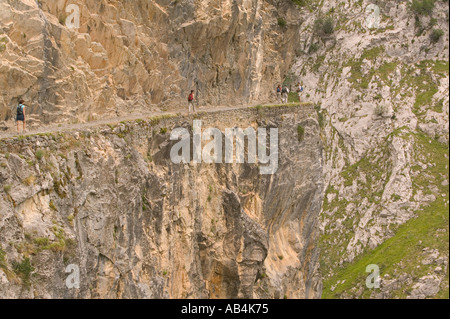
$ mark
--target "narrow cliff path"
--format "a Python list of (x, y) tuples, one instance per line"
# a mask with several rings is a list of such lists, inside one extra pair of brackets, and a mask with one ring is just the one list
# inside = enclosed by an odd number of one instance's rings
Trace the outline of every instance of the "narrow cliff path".
[[(28, 136), (38, 134), (52, 133), (72, 131), (76, 131), (109, 124), (116, 124), (125, 121), (130, 121), (140, 119), (145, 119), (150, 117), (173, 114), (188, 115), (186, 107), (185, 109), (167, 111), (134, 113), (130, 115), (122, 117), (114, 117), (82, 123), (70, 124), (59, 124), (42, 126), (41, 128), (28, 130), (24, 133), (17, 134), (16, 127), (10, 128), (8, 131), (0, 132), (0, 139), (22, 136)], [(228, 110), (234, 110), (252, 107), (252, 105), (244, 105), (246, 106), (231, 107), (223, 106), (211, 108), (204, 107), (202, 108), (197, 108), (197, 113), (213, 113)], [(20, 125), (21, 133), (22, 131), (22, 125)]]

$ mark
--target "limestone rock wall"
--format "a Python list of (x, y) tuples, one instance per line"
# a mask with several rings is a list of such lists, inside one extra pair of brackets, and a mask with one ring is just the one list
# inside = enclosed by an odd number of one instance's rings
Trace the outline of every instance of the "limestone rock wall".
[[(275, 175), (260, 175), (258, 164), (174, 164), (170, 159), (170, 149), (175, 142), (168, 138), (175, 127), (191, 128), (193, 117), (154, 118), (105, 126), (77, 132), (35, 135), (21, 139), (5, 139), (0, 142), (0, 297), (5, 298), (303, 298), (318, 298), (321, 292), (317, 247), (318, 219), (321, 203), (322, 146), (316, 114), (312, 107), (257, 108), (200, 115), (204, 129), (212, 126), (219, 129), (234, 128), (238, 122), (240, 128), (279, 127), (279, 167)], [(66, 266), (76, 264), (80, 270), (80, 289), (66, 288)], [(305, 129), (300, 139), (297, 134), (299, 124)]]
[[(434, 6), (430, 12), (415, 10), (411, 1), (352, 1), (344, 3), (339, 1), (310, 1), (316, 5), (314, 13), (308, 15), (300, 31), (302, 55), (298, 58), (292, 70), (305, 87), (303, 99), (320, 104), (319, 114), (324, 142), (324, 201), (321, 216), (321, 267), (325, 295), (329, 298), (394, 298), (443, 297), (448, 290), (448, 212), (449, 199), (448, 186), (449, 68), (449, 31), (448, 27), (449, 7), (448, 1), (433, 1)], [(381, 291), (369, 290), (365, 285), (365, 266), (378, 262), (383, 278)], [(429, 233), (415, 242), (408, 242), (405, 238), (397, 241), (398, 230), (407, 227), (410, 234), (418, 234), (415, 220), (423, 218), (421, 222)], [(331, 34), (323, 34), (323, 27), (315, 27), (319, 18), (328, 18), (334, 24)], [(379, 26), (369, 27), (366, 20), (374, 13), (367, 9), (377, 4)], [(428, 282), (439, 287), (425, 294), (414, 292)], [(400, 251), (409, 251), (404, 257), (389, 252), (393, 241)], [(427, 251), (439, 251), (433, 263), (426, 261)], [(433, 226), (428, 222), (432, 218), (442, 218), (442, 224)], [(432, 38), (434, 31), (442, 35), (438, 38)], [(384, 255), (372, 255), (381, 249)], [(346, 270), (353, 269), (354, 273), (350, 274)], [(411, 265), (411, 269), (405, 269), (405, 265)]]
[[(0, 121), (6, 129), (14, 114), (17, 99), (22, 96), (29, 105), (28, 112), (31, 126), (59, 122), (76, 122), (125, 115), (132, 112), (153, 111), (157, 109), (177, 109), (185, 107), (187, 96), (191, 88), (197, 91), (200, 106), (209, 106), (245, 104), (270, 100), (274, 85), (282, 79), (295, 58), (294, 49), (298, 42), (297, 30), (302, 21), (299, 11), (290, 1), (256, 0), (195, 1), (143, 0), (132, 1), (0, 0)], [(66, 8), (70, 3), (80, 7), (80, 29), (69, 29), (64, 25), (67, 17)], [(278, 25), (278, 18), (284, 18), (285, 26)]]

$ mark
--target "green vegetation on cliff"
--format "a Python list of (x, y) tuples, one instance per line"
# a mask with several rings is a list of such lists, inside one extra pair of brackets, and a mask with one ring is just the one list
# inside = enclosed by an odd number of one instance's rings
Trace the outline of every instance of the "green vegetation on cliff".
[[(422, 258), (424, 248), (437, 249), (441, 256), (448, 256), (449, 250), (449, 213), (448, 209), (449, 191), (448, 183), (443, 182), (448, 178), (448, 157), (449, 153), (448, 146), (428, 137), (420, 132), (412, 134), (415, 144), (415, 157), (419, 160), (434, 163), (423, 172), (418, 172), (413, 178), (414, 193), (420, 191), (426, 194), (431, 193), (430, 189), (439, 189), (432, 203), (423, 206), (415, 213), (416, 217), (408, 221), (397, 229), (394, 236), (385, 241), (374, 249), (366, 252), (358, 257), (351, 263), (344, 263), (342, 267), (335, 270), (334, 275), (324, 280), (324, 286), (322, 298), (337, 298), (346, 296), (368, 298), (373, 291), (380, 291), (383, 287), (382, 283), (380, 289), (370, 289), (365, 286), (365, 281), (367, 277), (366, 266), (372, 264), (379, 265), (381, 278), (387, 274), (394, 280), (403, 273), (411, 277), (413, 282), (433, 271), (433, 265), (417, 262)], [(392, 291), (391, 297), (406, 298), (413, 288), (406, 283), (401, 282), (401, 287)], [(440, 286), (441, 290), (435, 298), (449, 298), (448, 281), (448, 269), (444, 280)]]

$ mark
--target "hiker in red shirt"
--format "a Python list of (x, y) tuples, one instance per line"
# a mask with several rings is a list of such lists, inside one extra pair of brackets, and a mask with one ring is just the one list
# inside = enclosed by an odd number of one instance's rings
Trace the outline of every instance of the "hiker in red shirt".
[(191, 92), (188, 97), (188, 108), (189, 106), (188, 115), (191, 111), (191, 106), (193, 110), (193, 113), (195, 113), (195, 109), (194, 102), (195, 98), (194, 94), (194, 90), (191, 90)]

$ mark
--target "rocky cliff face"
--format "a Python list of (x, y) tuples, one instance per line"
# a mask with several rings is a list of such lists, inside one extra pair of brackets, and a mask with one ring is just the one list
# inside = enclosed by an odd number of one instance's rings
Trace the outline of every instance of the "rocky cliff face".
[[(190, 89), (196, 90), (200, 105), (208, 106), (245, 104), (268, 100), (275, 83), (280, 81), (295, 59), (294, 49), (298, 43), (297, 30), (301, 23), (300, 13), (290, 1), (243, 0), (205, 1), (140, 0), (136, 1), (67, 1), (1, 0), (0, 5), (0, 121), (7, 120), (3, 126), (7, 128), (19, 96), (29, 103), (30, 126), (58, 122), (77, 122), (138, 112), (184, 108)], [(70, 29), (64, 25), (70, 12), (65, 12), (69, 4), (79, 5), (80, 13), (80, 29)], [(278, 23), (278, 17), (289, 24)]]
[[(170, 143), (166, 133), (177, 125), (190, 128), (192, 118), (154, 119), (79, 132), (5, 140), (1, 146), (1, 236), (0, 265), (4, 296), (137, 297), (194, 297), (399, 298), (448, 298), (449, 112), (448, 0), (387, 1), (179, 1), (74, 1), (81, 8), (81, 26), (77, 32), (64, 26), (66, 1), (4, 1), (0, 2), (0, 114), (5, 120), (4, 129), (12, 125), (11, 110), (20, 95), (31, 102), (31, 126), (55, 121), (74, 122), (161, 109), (180, 109), (191, 87), (199, 92), (200, 104), (223, 105), (270, 101), (272, 87), (288, 72), (287, 82), (302, 81), (305, 88), (302, 99), (314, 103), (316, 111), (277, 111), (269, 108), (202, 115), (208, 125), (220, 128), (246, 125), (280, 128), (280, 168), (274, 177), (260, 176), (254, 165), (178, 166), (168, 163)], [(84, 282), (79, 290), (66, 290), (64, 267), (72, 262), (80, 265)], [(377, 266), (380, 272), (380, 288), (366, 287), (367, 265)], [(305, 137), (298, 139), (303, 127)]]
[[(320, 116), (325, 144), (324, 161), (324, 201), (321, 216), (321, 269), (324, 280), (324, 297), (333, 298), (403, 298), (448, 297), (448, 215), (449, 193), (448, 185), (449, 65), (448, 47), (449, 39), (448, 24), (449, 10), (448, 1), (421, 1), (407, 2), (391, 1), (377, 2), (363, 1), (343, 3), (336, 1), (327, 1), (321, 4), (316, 2), (315, 13), (307, 18), (300, 32), (303, 55), (296, 62), (292, 72), (304, 83), (306, 98), (321, 104)], [(372, 263), (378, 266), (382, 277), (380, 289), (368, 289), (365, 283), (366, 267)], [(367, 22), (378, 11), (378, 26)], [(327, 28), (327, 22), (331, 21), (333, 28)], [(375, 4), (378, 9), (366, 10)]]
[[(155, 118), (122, 123), (79, 132), (30, 136), (21, 140), (7, 139), (1, 142), (0, 182), (3, 186), (0, 198), (0, 296), (10, 298), (24, 297), (49, 298), (73, 297), (84, 298), (270, 298), (313, 298), (321, 295), (317, 241), (321, 193), (322, 149), (316, 112), (310, 107), (263, 108), (224, 112), (201, 116), (203, 127), (232, 128), (239, 122), (241, 128), (279, 127), (279, 166), (275, 175), (261, 175), (257, 164), (173, 164), (169, 152), (176, 141), (170, 141), (170, 132), (176, 127), (191, 128), (193, 118), (181, 117)], [(69, 265), (77, 265), (80, 270), (80, 289), (67, 289), (65, 268)], [(299, 124), (304, 129), (300, 137), (297, 133)]]

